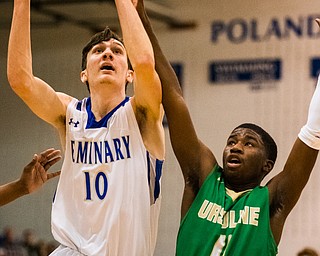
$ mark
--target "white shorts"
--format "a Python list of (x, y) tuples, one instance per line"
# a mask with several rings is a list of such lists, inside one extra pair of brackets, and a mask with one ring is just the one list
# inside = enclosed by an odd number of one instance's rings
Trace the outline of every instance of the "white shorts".
[(80, 253), (80, 252), (68, 247), (64, 246), (65, 245), (61, 245), (53, 251), (49, 256), (85, 256), (84, 254)]

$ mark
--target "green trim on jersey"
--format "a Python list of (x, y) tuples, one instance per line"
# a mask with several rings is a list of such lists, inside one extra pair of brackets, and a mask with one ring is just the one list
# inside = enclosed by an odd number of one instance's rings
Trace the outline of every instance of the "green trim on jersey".
[(225, 185), (222, 176), (222, 168), (216, 165), (205, 181), (186, 215), (183, 219), (181, 223), (177, 239), (176, 256), (215, 256), (219, 255), (232, 256), (242, 256), (246, 255), (255, 256), (271, 256), (277, 254), (277, 245), (275, 241), (270, 227), (269, 208), (269, 195), (268, 188), (259, 186), (250, 191), (244, 193), (234, 201), (227, 195)]

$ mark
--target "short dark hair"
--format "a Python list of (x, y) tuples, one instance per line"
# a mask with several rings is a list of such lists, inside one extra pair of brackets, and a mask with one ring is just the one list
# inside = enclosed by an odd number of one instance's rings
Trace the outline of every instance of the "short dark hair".
[(235, 128), (233, 131), (239, 128), (246, 128), (252, 130), (258, 134), (259, 135), (260, 135), (263, 142), (264, 143), (267, 155), (267, 158), (275, 163), (277, 156), (277, 146), (274, 140), (270, 135), (269, 133), (259, 126), (255, 124), (249, 123), (243, 123)]

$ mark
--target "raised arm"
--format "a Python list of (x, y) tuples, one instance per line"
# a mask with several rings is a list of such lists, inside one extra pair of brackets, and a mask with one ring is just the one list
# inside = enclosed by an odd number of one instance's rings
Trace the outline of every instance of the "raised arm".
[(160, 77), (162, 88), (163, 96), (162, 100), (168, 122), (170, 134), (170, 137), (173, 149), (185, 176), (194, 169), (198, 171), (204, 171), (204, 176), (211, 170), (216, 161), (211, 152), (198, 138), (191, 119), (189, 111), (183, 97), (180, 85), (177, 77), (173, 69), (162, 50), (155, 34), (144, 7), (143, 0), (139, 0), (137, 6), (137, 10), (150, 39), (153, 47), (156, 61), (156, 69)]
[(172, 67), (163, 52), (158, 41), (144, 7), (143, 0), (138, 0), (136, 8), (153, 46), (156, 64), (156, 70), (160, 77), (162, 88), (162, 100), (168, 123), (171, 143), (175, 154), (182, 170), (185, 181), (185, 189), (182, 207), (182, 217), (185, 214), (196, 195), (203, 182), (216, 163), (216, 159), (208, 147), (203, 144), (198, 138), (188, 109), (183, 97), (180, 85), (177, 77)]
[(301, 130), (296, 141), (295, 142), (282, 172), (273, 178), (268, 184), (270, 196), (270, 205), (271, 227), (276, 241), (279, 242), (285, 219), (296, 204), (309, 178), (317, 158), (318, 152), (320, 148), (320, 79), (318, 79), (318, 83), (310, 104), (307, 123)]
[[(38, 78), (34, 77), (32, 67), (31, 41), (30, 36), (30, 0), (15, 0), (14, 3), (13, 15), (11, 29), (9, 40), (8, 53), (7, 74), (10, 85), (14, 91), (29, 107), (35, 114), (49, 123), (57, 127), (57, 126), (61, 125), (62, 116), (64, 116), (67, 103), (60, 99), (57, 93), (47, 84)], [(64, 96), (64, 100), (69, 99)]]
[(115, 0), (125, 46), (134, 71), (134, 97), (132, 102), (143, 139), (147, 149), (156, 157), (162, 159), (164, 158), (164, 136), (162, 124), (163, 112), (161, 102), (161, 86), (159, 77), (155, 70), (155, 64), (152, 46), (134, 6), (131, 0)]
[(48, 149), (44, 151), (39, 155), (35, 154), (32, 160), (29, 164), (25, 166), (21, 176), (18, 180), (5, 184), (0, 186), (0, 207), (11, 202), (20, 197), (33, 192), (37, 190), (48, 180), (59, 175), (60, 171), (53, 172), (51, 173), (47, 173), (47, 170), (61, 159), (60, 151), (53, 149)]

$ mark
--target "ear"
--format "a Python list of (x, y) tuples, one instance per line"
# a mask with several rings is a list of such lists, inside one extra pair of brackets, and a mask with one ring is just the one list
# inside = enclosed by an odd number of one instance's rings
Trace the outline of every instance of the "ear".
[(81, 71), (80, 76), (81, 81), (84, 83), (85, 83), (89, 80), (87, 78), (87, 74), (86, 70), (82, 70), (84, 71)]
[(263, 175), (265, 176), (272, 170), (274, 166), (274, 162), (271, 160), (267, 159), (263, 167), (263, 170), (265, 174)]
[(127, 73), (126, 81), (129, 83), (132, 83), (134, 78), (134, 71), (132, 70), (128, 70)]

